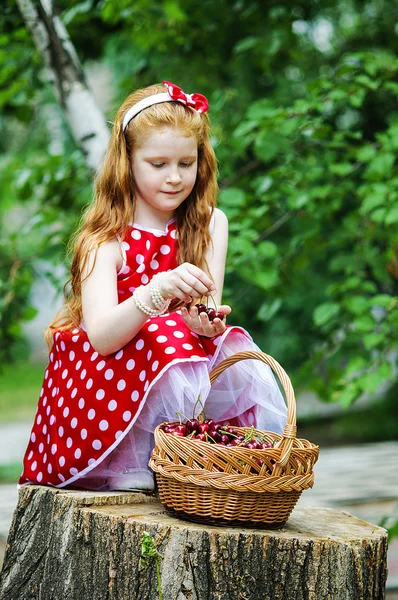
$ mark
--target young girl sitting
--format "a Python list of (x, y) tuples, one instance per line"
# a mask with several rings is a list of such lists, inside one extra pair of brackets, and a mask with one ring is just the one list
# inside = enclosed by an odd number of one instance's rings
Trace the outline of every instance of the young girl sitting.
[[(259, 350), (245, 330), (236, 326), (227, 326), (225, 321), (232, 308), (221, 304), (228, 236), (228, 223), (225, 214), (215, 207), (217, 192), (217, 163), (209, 138), (208, 102), (202, 94), (186, 94), (176, 85), (164, 82), (136, 91), (127, 98), (117, 113), (112, 135), (102, 167), (96, 178), (94, 200), (87, 210), (75, 238), (70, 290), (63, 307), (46, 332), (50, 353), (19, 486), (36, 483), (58, 487), (81, 487), (95, 490), (130, 489), (154, 490), (154, 481), (148, 463), (154, 441), (153, 430), (162, 421), (176, 421), (178, 412), (191, 418), (199, 395), (206, 408), (206, 415), (216, 420), (282, 432), (287, 414), (284, 401), (270, 368), (257, 360), (242, 361), (227, 369), (210, 388), (209, 373), (221, 360), (241, 350)], [(198, 313), (195, 302), (210, 295), (224, 316), (211, 321), (205, 312)]]

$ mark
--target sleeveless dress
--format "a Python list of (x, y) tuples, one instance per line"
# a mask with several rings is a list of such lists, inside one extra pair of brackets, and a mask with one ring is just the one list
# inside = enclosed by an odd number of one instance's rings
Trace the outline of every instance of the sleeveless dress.
[[(227, 369), (210, 388), (208, 372), (227, 356), (242, 350), (259, 350), (247, 332), (240, 327), (228, 325), (225, 332), (213, 338), (199, 336), (187, 327), (179, 311), (149, 318), (135, 337), (116, 353), (106, 356), (99, 355), (90, 344), (83, 322), (79, 328), (54, 332), (53, 343), (45, 373), (34, 421), (18, 485), (39, 484), (63, 488), (68, 486), (107, 491), (116, 477), (134, 473), (152, 473), (147, 465), (154, 442), (153, 430), (160, 422), (178, 420), (177, 411), (190, 418), (199, 414), (201, 407), (196, 401), (199, 395), (205, 406), (206, 416), (244, 426), (253, 424), (259, 428), (282, 432), (287, 416), (286, 406), (271, 370), (267, 365), (255, 360), (242, 361)], [(171, 218), (164, 231), (147, 228), (130, 222), (126, 238), (122, 241), (123, 263), (117, 276), (118, 302), (124, 302), (139, 285), (148, 283), (155, 273), (176, 268), (177, 242), (176, 221)]]

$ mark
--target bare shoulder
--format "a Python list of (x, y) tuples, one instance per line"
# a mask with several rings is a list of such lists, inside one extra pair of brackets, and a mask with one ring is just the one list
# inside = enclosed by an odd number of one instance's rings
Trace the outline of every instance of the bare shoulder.
[(214, 212), (215, 222), (215, 227), (221, 227), (225, 229), (228, 225), (228, 219), (225, 213), (219, 208), (215, 208)]
[(89, 252), (86, 264), (82, 273), (82, 280), (94, 269), (103, 269), (104, 267), (108, 270), (118, 272), (122, 266), (123, 260), (122, 253), (121, 253), (119, 241), (115, 238), (114, 240), (110, 240), (94, 246)]

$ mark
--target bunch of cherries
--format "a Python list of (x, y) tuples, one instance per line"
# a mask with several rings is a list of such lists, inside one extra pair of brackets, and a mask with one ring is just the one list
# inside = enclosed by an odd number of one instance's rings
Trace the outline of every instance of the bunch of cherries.
[(204, 304), (200, 303), (195, 305), (198, 311), (198, 314), (205, 312), (207, 313), (209, 321), (213, 322), (212, 321), (216, 318), (220, 318), (218, 319), (223, 320), (224, 316), (225, 316), (222, 311), (216, 311), (216, 309), (212, 308), (213, 307), (209, 308)]
[(212, 419), (205, 419), (202, 423), (195, 418), (187, 420), (185, 423), (176, 421), (167, 423), (162, 426), (164, 432), (172, 435), (230, 447), (242, 447), (257, 450), (271, 448), (274, 446), (265, 440), (265, 436), (259, 436), (253, 426), (244, 434), (239, 433), (236, 429), (227, 424), (221, 424), (216, 422)]

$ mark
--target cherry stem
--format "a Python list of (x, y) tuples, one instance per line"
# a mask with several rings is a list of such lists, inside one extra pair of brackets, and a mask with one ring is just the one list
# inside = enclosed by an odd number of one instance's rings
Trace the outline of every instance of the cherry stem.
[(184, 414), (179, 412), (180, 411), (176, 411), (176, 415), (178, 416), (180, 420), (180, 425), (181, 423), (181, 416), (185, 418), (188, 422), (189, 419)]
[(206, 431), (206, 437), (211, 439), (212, 440), (215, 445), (216, 443), (216, 442), (212, 436), (210, 436)]
[[(218, 312), (217, 304), (216, 303), (213, 296), (210, 294), (209, 294), (213, 301), (215, 308), (216, 312)], [(208, 298), (207, 299), (208, 301)]]
[(229, 435), (233, 437), (237, 438), (238, 436), (222, 429), (218, 430), (223, 434)]
[(193, 418), (195, 418), (195, 411), (198, 401), (201, 406), (201, 413), (203, 413), (204, 420), (206, 418), (204, 409), (204, 405), (201, 401), (200, 396), (200, 394), (199, 394), (194, 406), (193, 413)]

